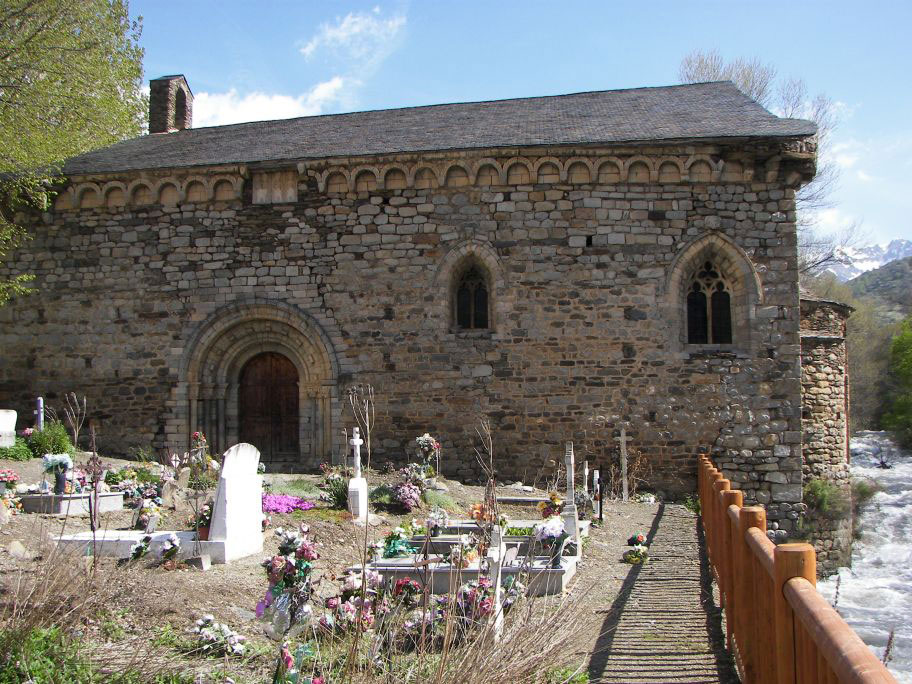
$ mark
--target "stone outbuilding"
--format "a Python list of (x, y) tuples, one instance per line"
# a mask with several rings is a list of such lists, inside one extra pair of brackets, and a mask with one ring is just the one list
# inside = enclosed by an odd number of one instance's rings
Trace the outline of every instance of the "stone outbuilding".
[(150, 134), (69, 160), (54, 209), (30, 219), (33, 239), (0, 268), (0, 275), (34, 272), (39, 293), (2, 308), (0, 402), (27, 413), (35, 395), (87, 394), (103, 450), (186, 448), (192, 432), (203, 429), (217, 450), (241, 439), (255, 443), (270, 469), (309, 470), (339, 454), (347, 425), (346, 387), (370, 382), (378, 393), (373, 459), (402, 460), (414, 437), (428, 430), (444, 440), (443, 473), (460, 477), (474, 474), (475, 414), (492, 419), (498, 471), (505, 477), (530, 480), (547, 469), (565, 439), (584, 440), (597, 418), (606, 432), (585, 456), (593, 466), (607, 460), (621, 426), (651, 465), (650, 485), (671, 492), (693, 491), (696, 450), (714, 445), (719, 463), (751, 499), (768, 504), (771, 524), (786, 531), (801, 493), (801, 373), (795, 193), (815, 173), (816, 129), (809, 121), (778, 118), (725, 82), (399, 109), (193, 129), (191, 90), (181, 75), (152, 81)]

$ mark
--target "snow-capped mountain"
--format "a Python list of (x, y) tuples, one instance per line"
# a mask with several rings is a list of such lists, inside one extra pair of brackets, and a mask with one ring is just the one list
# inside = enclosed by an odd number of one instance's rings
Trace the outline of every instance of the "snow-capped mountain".
[(844, 282), (852, 279), (863, 273), (880, 267), (892, 261), (912, 256), (912, 241), (903, 239), (895, 239), (886, 245), (873, 245), (862, 247), (837, 248), (836, 252), (842, 263), (832, 265), (825, 270), (835, 274), (837, 279)]

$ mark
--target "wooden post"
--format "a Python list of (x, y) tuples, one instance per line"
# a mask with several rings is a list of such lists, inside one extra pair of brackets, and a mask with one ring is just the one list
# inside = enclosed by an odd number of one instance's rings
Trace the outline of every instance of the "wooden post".
[(738, 602), (735, 590), (735, 578), (740, 569), (737, 565), (739, 558), (736, 552), (737, 538), (737, 529), (732, 523), (732, 519), (729, 513), (730, 505), (740, 509), (743, 504), (743, 493), (738, 490), (722, 491), (723, 526), (722, 524), (723, 554), (725, 561), (726, 635), (729, 651), (734, 652), (733, 642), (734, 626), (738, 611), (742, 608), (743, 604)]
[(720, 588), (720, 601), (721, 607), (726, 607), (725, 600), (725, 555), (724, 550), (725, 538), (723, 533), (724, 529), (724, 513), (722, 505), (722, 492), (730, 490), (730, 481), (720, 477), (716, 480), (713, 486), (713, 494), (712, 498), (714, 510), (713, 515), (713, 543), (715, 547), (714, 556), (717, 580)]
[(790, 543), (777, 546), (774, 551), (774, 564), (775, 570), (773, 602), (774, 606), (775, 644), (778, 680), (779, 684), (799, 684), (795, 615), (783, 592), (785, 584), (794, 577), (802, 577), (815, 585), (816, 581), (816, 561), (814, 549), (811, 545), (803, 543)]
[(770, 609), (754, 589), (757, 580), (754, 576), (756, 564), (746, 540), (748, 528), (755, 527), (765, 534), (766, 530), (766, 518), (765, 509), (759, 506), (743, 507), (739, 510), (738, 542), (735, 546), (735, 552), (738, 556), (737, 564), (738, 570), (735, 576), (737, 603), (739, 607), (735, 622), (736, 638), (744, 670), (744, 680), (751, 684), (761, 680), (758, 674), (761, 668), (767, 668), (771, 662), (772, 646), (766, 646), (769, 635), (758, 629), (760, 623), (758, 611)]

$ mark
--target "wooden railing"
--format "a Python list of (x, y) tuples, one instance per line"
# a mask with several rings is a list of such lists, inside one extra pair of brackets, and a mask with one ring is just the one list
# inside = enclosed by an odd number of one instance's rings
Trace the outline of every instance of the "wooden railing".
[(894, 677), (816, 589), (816, 557), (812, 545), (801, 543), (773, 544), (766, 535), (766, 511), (760, 506), (744, 507), (742, 491), (731, 490), (731, 484), (706, 456), (700, 456), (698, 483), (706, 547), (713, 573), (717, 581), (726, 618), (727, 645), (734, 657), (743, 682), (747, 684), (830, 684), (834, 683), (897, 684)]

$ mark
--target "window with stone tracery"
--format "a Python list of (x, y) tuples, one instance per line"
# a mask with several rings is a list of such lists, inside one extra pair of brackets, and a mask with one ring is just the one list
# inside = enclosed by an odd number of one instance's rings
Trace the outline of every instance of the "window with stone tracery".
[(692, 278), (686, 300), (687, 314), (687, 344), (732, 344), (732, 324), (731, 291), (726, 280), (712, 262), (707, 260)]
[(462, 271), (455, 283), (454, 300), (454, 320), (457, 328), (463, 330), (484, 330), (489, 328), (489, 289), (486, 277), (478, 266), (472, 263)]

